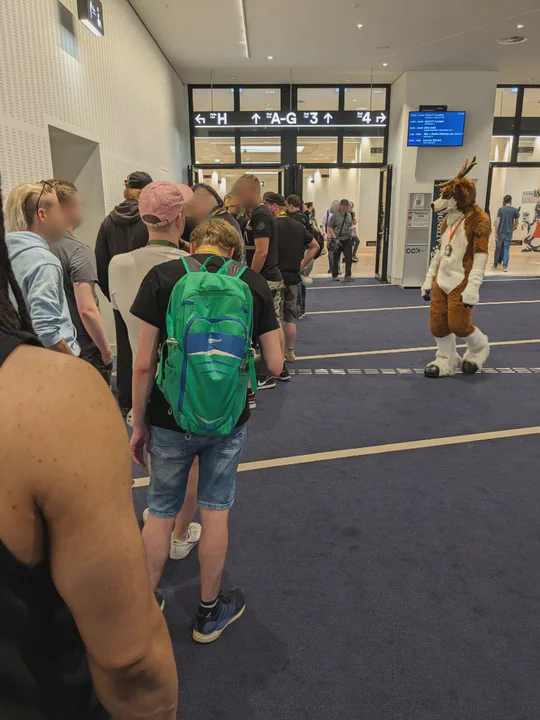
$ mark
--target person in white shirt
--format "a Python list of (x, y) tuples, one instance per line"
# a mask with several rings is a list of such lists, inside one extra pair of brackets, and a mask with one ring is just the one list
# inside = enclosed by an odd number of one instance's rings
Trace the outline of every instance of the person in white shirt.
[[(131, 308), (143, 280), (152, 268), (163, 263), (176, 260), (189, 254), (178, 248), (185, 225), (185, 205), (193, 198), (193, 193), (189, 187), (168, 182), (152, 182), (142, 190), (139, 200), (139, 209), (141, 218), (148, 228), (149, 238), (147, 246), (114, 256), (109, 264), (109, 289), (113, 309), (119, 311), (127, 327), (133, 358), (134, 367), (138, 349), (139, 319), (131, 314)], [(199, 541), (201, 533), (201, 524), (191, 522), (197, 509), (198, 464), (197, 459), (192, 467), (184, 505), (177, 518), (171, 540), (170, 555), (171, 559), (184, 559)], [(145, 522), (148, 515), (147, 509), (143, 515)]]

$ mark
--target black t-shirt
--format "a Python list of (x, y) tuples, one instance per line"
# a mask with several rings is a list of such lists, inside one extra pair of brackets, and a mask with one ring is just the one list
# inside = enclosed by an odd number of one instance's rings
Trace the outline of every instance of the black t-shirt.
[[(156, 266), (149, 271), (142, 283), (131, 309), (132, 315), (160, 329), (160, 345), (167, 340), (166, 323), (166, 316), (171, 293), (178, 280), (185, 275), (185, 268), (182, 260), (174, 260)], [(249, 286), (253, 299), (253, 343), (257, 342), (259, 337), (278, 328), (272, 295), (267, 283), (259, 274), (247, 269), (241, 279)], [(155, 382), (151, 393), (148, 411), (148, 420), (150, 425), (172, 430), (181, 431), (170, 411), (170, 406)], [(222, 257), (205, 253), (193, 255), (202, 265), (209, 257), (213, 259), (207, 266), (209, 271), (215, 272), (225, 263)], [(249, 404), (246, 397), (246, 406), (236, 426), (244, 425), (250, 418)]]
[(279, 215), (276, 219), (276, 225), (278, 237), (279, 255), (279, 266), (284, 282), (287, 287), (301, 282), (300, 271), (300, 266), (307, 247), (313, 239), (313, 236), (301, 222), (296, 222), (293, 216), (286, 215)]
[(287, 213), (289, 217), (293, 220), (302, 224), (308, 231), (313, 236), (311, 229), (311, 224), (305, 214), (299, 210), (293, 213)]
[(279, 281), (282, 279), (278, 264), (278, 243), (274, 216), (268, 208), (263, 204), (254, 208), (252, 215), (244, 220), (243, 227), (247, 263), (250, 268), (255, 251), (255, 239), (260, 238), (269, 238), (269, 244), (268, 253), (263, 267), (259, 274), (268, 281)]

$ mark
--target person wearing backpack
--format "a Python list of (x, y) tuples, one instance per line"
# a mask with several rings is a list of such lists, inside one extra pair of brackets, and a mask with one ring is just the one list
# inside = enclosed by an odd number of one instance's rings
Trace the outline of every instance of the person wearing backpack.
[[(131, 310), (140, 320), (139, 346), (134, 373), (134, 429), (131, 441), (132, 458), (144, 467), (144, 447), (150, 448), (152, 471), (148, 493), (149, 515), (143, 534), (151, 583), (156, 589), (167, 557), (174, 519), (183, 504), (190, 468), (195, 458), (199, 458), (198, 500), (202, 529), (199, 545), (201, 600), (194, 622), (192, 638), (199, 643), (213, 643), (245, 610), (245, 599), (241, 589), (221, 592), (221, 580), (228, 546), (228, 514), (234, 501), (237, 469), (247, 436), (246, 424), (250, 416), (247, 392), (250, 377), (255, 388), (252, 344), (257, 341), (270, 373), (279, 375), (283, 365), (283, 355), (272, 293), (264, 277), (239, 263), (243, 248), (242, 239), (229, 223), (217, 218), (205, 221), (194, 229), (190, 239), (193, 255), (159, 265), (150, 270), (142, 283)], [(155, 382), (159, 349), (159, 374)]]

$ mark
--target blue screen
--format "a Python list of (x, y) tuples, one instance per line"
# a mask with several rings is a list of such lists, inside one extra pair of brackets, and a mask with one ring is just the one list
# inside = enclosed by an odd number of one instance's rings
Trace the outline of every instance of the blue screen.
[(408, 146), (419, 147), (457, 147), (463, 145), (465, 119), (466, 113), (462, 111), (455, 111), (451, 112), (410, 112), (408, 136)]

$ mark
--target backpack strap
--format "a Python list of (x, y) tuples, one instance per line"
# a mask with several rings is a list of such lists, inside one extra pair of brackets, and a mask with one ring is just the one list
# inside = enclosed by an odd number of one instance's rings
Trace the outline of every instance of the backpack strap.
[(225, 261), (221, 267), (217, 272), (217, 274), (227, 275), (229, 277), (241, 277), (247, 268), (248, 267), (231, 259)]
[(199, 272), (202, 267), (201, 263), (192, 256), (182, 257), (181, 259), (184, 265), (186, 272), (186, 274), (190, 274), (192, 272)]

